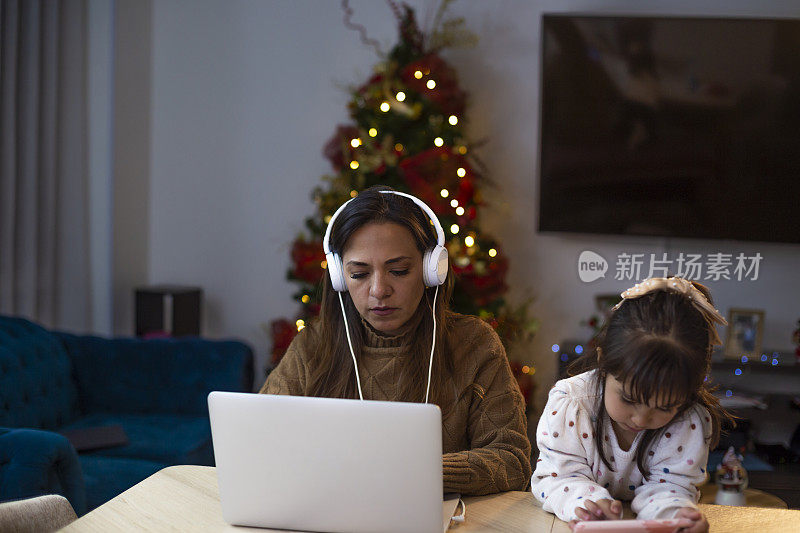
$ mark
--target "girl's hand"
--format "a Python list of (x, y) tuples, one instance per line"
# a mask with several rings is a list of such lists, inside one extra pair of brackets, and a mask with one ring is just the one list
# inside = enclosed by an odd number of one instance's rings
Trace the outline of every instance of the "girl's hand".
[(694, 523), (691, 527), (685, 528), (681, 528), (679, 531), (683, 533), (704, 533), (709, 531), (709, 525), (707, 520), (704, 515), (694, 508), (688, 507), (680, 508), (673, 518), (677, 519), (681, 518), (685, 518), (693, 521)]
[[(622, 503), (618, 500), (602, 499), (595, 502), (588, 500), (585, 501), (584, 507), (576, 507), (575, 513), (579, 520), (605, 520), (603, 519), (616, 520), (622, 518)], [(569, 523), (571, 529), (577, 521), (574, 520)]]

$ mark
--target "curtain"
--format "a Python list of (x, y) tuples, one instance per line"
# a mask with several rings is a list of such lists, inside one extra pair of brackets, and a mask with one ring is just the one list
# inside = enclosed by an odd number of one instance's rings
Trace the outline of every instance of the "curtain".
[(50, 327), (88, 332), (91, 324), (91, 306), (88, 216), (86, 67), (86, 0), (0, 0), (0, 314), (24, 316)]

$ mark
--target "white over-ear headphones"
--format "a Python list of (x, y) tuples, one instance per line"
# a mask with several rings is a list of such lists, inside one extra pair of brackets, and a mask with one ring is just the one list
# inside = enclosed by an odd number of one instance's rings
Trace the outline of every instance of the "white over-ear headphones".
[[(437, 236), (437, 244), (423, 253), (423, 279), (426, 287), (435, 287), (444, 283), (448, 270), (448, 253), (444, 245), (444, 232), (438, 219), (429, 206), (414, 196), (403, 192), (387, 190), (383, 190), (379, 193), (388, 194), (393, 194), (411, 199), (416, 204), (425, 212), (433, 223)], [(332, 284), (333, 289), (338, 292), (346, 292), (347, 288), (345, 280), (345, 273), (340, 255), (336, 252), (331, 251), (329, 246), (330, 234), (335, 221), (340, 213), (355, 197), (339, 207), (329, 221), (323, 241), (323, 250), (326, 256), (327, 268)]]
[[(398, 191), (380, 190), (384, 194), (393, 194), (411, 199), (416, 204), (429, 216), (435, 228), (437, 235), (437, 244), (426, 250), (423, 256), (423, 277), (426, 287), (437, 287), (434, 295), (432, 312), (433, 316), (433, 334), (429, 362), (428, 377), (424, 402), (428, 404), (432, 372), (432, 367), (436, 338), (436, 299), (438, 295), (438, 287), (444, 283), (448, 270), (448, 253), (444, 245), (444, 233), (440, 223), (434, 212), (423, 202), (412, 195)], [(338, 294), (342, 312), (348, 344), (354, 365), (357, 386), (360, 400), (364, 400), (361, 386), (356, 357), (352, 345), (342, 293), (347, 291), (344, 270), (341, 258), (337, 252), (331, 252), (329, 245), (330, 233), (336, 219), (345, 206), (356, 198), (352, 198), (339, 207), (329, 221), (323, 241), (323, 250), (326, 255), (327, 267), (333, 288)]]

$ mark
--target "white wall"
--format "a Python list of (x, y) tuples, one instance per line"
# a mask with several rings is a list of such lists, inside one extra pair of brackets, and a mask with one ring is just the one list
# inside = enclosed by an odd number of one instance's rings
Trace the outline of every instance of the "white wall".
[[(309, 193), (330, 169), (320, 151), (338, 123), (347, 121), (347, 93), (337, 87), (364, 81), (377, 57), (360, 43), (358, 35), (344, 27), (338, 1), (194, 1), (154, 0), (152, 8), (152, 90), (149, 195), (149, 282), (197, 284), (206, 289), (205, 332), (210, 336), (237, 336), (252, 343), (262, 364), (268, 357), (269, 339), (259, 325), (279, 317), (290, 317), (296, 309), (290, 297), (295, 288), (284, 279), (289, 263), (289, 245), (313, 209)], [(511, 299), (521, 299), (527, 291), (536, 297), (532, 312), (541, 319), (541, 331), (530, 348), (512, 356), (537, 363), (540, 399), (547, 392), (554, 368), (553, 342), (587, 335), (578, 322), (592, 312), (595, 293), (619, 292), (629, 284), (612, 278), (585, 285), (577, 278), (576, 265), (579, 252), (590, 248), (612, 261), (619, 252), (759, 252), (764, 256), (760, 281), (709, 283), (723, 313), (731, 306), (761, 308), (767, 310), (766, 347), (787, 348), (798, 316), (800, 247), (745, 243), (537, 234), (536, 170), (537, 166), (540, 23), (541, 12), (661, 13), (666, 14), (748, 16), (800, 16), (800, 6), (792, 1), (751, 2), (744, 0), (645, 2), (638, 1), (459, 1), (452, 7), (480, 37), (478, 48), (446, 52), (470, 97), (469, 128), (473, 137), (489, 140), (481, 154), (501, 189), (486, 192), (492, 205), (483, 211), (484, 228), (500, 238), (511, 259)], [(353, 0), (354, 19), (388, 48), (396, 37), (395, 21), (385, 3)], [(438, 3), (422, 0), (413, 2), (423, 23)]]

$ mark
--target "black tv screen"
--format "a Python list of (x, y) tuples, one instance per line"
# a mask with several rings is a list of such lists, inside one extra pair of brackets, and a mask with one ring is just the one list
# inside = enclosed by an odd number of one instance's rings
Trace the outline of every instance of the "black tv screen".
[(543, 15), (542, 39), (540, 180), (539, 231), (642, 235), (800, 243), (800, 20), (592, 16), (563, 14)]

